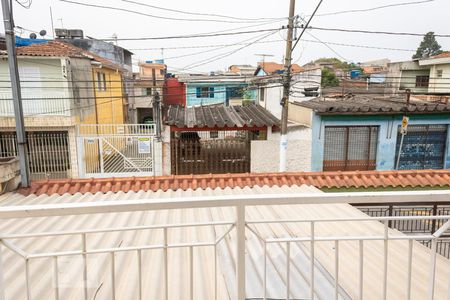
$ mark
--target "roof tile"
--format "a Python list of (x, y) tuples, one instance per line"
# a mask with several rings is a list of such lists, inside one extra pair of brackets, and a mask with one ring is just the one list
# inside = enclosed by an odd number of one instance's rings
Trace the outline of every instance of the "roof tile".
[(191, 175), (152, 177), (111, 178), (101, 179), (76, 179), (36, 181), (32, 183), (31, 188), (19, 190), (23, 194), (49, 195), (58, 194), (97, 193), (139, 191), (157, 191), (199, 189), (232, 188), (236, 187), (275, 186), (310, 185), (319, 188), (368, 188), (423, 187), (441, 187), (450, 186), (450, 170), (421, 170), (420, 172), (416, 171), (371, 171), (349, 172), (274, 173), (252, 174), (223, 174)]

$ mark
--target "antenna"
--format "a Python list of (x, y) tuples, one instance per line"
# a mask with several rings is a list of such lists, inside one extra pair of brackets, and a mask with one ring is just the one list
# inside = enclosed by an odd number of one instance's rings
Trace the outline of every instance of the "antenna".
[(255, 56), (259, 56), (262, 57), (262, 62), (264, 66), (265, 63), (265, 58), (268, 57), (274, 57), (274, 55), (270, 54), (255, 54)]

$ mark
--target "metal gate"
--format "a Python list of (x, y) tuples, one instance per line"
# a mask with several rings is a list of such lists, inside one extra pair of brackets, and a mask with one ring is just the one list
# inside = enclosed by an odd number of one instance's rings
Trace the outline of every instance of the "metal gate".
[(80, 125), (78, 131), (78, 142), (81, 177), (116, 177), (139, 176), (153, 176), (155, 156), (154, 149), (154, 130), (152, 124), (132, 125)]
[[(69, 144), (67, 131), (27, 131), (26, 134), (28, 150), (28, 156), (30, 176), (32, 180), (70, 178), (71, 176), (71, 166)], [(16, 132), (0, 132), (0, 157), (13, 157), (18, 155), (17, 141)]]
[(196, 132), (182, 132), (172, 133), (171, 148), (172, 173), (176, 175), (197, 174), (206, 174), (243, 173), (250, 172), (250, 150), (251, 132), (241, 131), (204, 131)]
[[(410, 169), (414, 170), (427, 169), (444, 169), (444, 164), (447, 135), (447, 125), (409, 125), (407, 134), (405, 135), (399, 162), (399, 169), (402, 170)], [(401, 138), (400, 127), (399, 127), (397, 139), (396, 152), (396, 161), (399, 153), (399, 147)]]

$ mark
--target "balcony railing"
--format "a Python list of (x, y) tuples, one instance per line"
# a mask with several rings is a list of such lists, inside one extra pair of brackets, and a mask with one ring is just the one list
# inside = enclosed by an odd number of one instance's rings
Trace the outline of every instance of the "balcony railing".
[[(63, 96), (59, 97), (52, 96), (46, 97), (35, 97), (23, 95), (22, 102), (23, 111), (25, 116), (71, 116), (71, 101)], [(11, 95), (0, 95), (0, 117), (14, 117), (14, 110), (13, 101)]]
[[(436, 250), (437, 243), (450, 229), (450, 215), (436, 216), (364, 217), (348, 217), (323, 219), (287, 218), (268, 219), (249, 216), (249, 211), (255, 207), (306, 204), (355, 203), (408, 202), (428, 200), (435, 202), (446, 201), (450, 195), (449, 191), (411, 192), (313, 194), (291, 195), (260, 195), (161, 199), (76, 203), (17, 206), (0, 208), (0, 219), (25, 218), (90, 214), (179, 209), (234, 208), (234, 219), (225, 221), (183, 223), (179, 224), (149, 225), (83, 230), (13, 234), (0, 234), (1, 244), (23, 259), (25, 274), (24, 278), (14, 278), (14, 283), (7, 281), (0, 288), (4, 288), (23, 280), (26, 296), (30, 299), (34, 297), (33, 281), (39, 278), (31, 276), (31, 265), (38, 260), (47, 259), (51, 264), (41, 264), (40, 274), (45, 269), (52, 271), (53, 283), (47, 288), (53, 290), (54, 299), (60, 299), (60, 259), (70, 256), (81, 257), (77, 269), (83, 278), (82, 299), (90, 299), (94, 296), (89, 293), (87, 283), (91, 266), (88, 262), (89, 257), (106, 254), (108, 268), (102, 268), (103, 277), (107, 274), (110, 299), (115, 299), (119, 283), (115, 280), (120, 272), (115, 256), (122, 252), (136, 255), (136, 286), (138, 298), (143, 300), (144, 274), (143, 251), (163, 251), (162, 262), (163, 274), (162, 299), (169, 299), (170, 290), (187, 287), (189, 299), (194, 299), (195, 279), (197, 275), (193, 265), (206, 262), (194, 262), (194, 251), (200, 248), (211, 248), (214, 252), (213, 278), (202, 283), (201, 287), (212, 286), (214, 299), (218, 299), (218, 280), (223, 276), (218, 276), (219, 262), (218, 247), (229, 239), (228, 246), (233, 245), (235, 253), (235, 275), (230, 299), (246, 300), (246, 273), (246, 259), (253, 254), (247, 252), (254, 248), (255, 238), (263, 250), (262, 290), (253, 292), (263, 296), (258, 298), (269, 299), (267, 290), (277, 284), (271, 281), (271, 275), (283, 269), (284, 286), (285, 290), (283, 298), (290, 299), (301, 286), (299, 277), (307, 283), (309, 291), (309, 299), (321, 298), (321, 286), (317, 283), (329, 280), (334, 287), (333, 296), (326, 299), (351, 299), (341, 285), (342, 265), (346, 263), (340, 256), (349, 250), (347, 242), (354, 242), (357, 255), (351, 259), (357, 263), (357, 279), (353, 284), (357, 290), (355, 298), (362, 299), (364, 294), (364, 278), (369, 275), (365, 269), (368, 259), (366, 252), (377, 251), (382, 260), (369, 262), (378, 266), (382, 273), (380, 285), (381, 299), (388, 299), (388, 292), (392, 286), (387, 282), (398, 279), (389, 277), (389, 263), (399, 264), (401, 262), (390, 262), (391, 248), (399, 241), (407, 242), (404, 286), (394, 286), (404, 291), (405, 299), (412, 299), (417, 279), (417, 263), (422, 263), (413, 251), (422, 246), (413, 244), (415, 240), (428, 241), (431, 245), (426, 270), (420, 270), (421, 277), (419, 282), (427, 282), (427, 299), (435, 299), (437, 255)], [(162, 239), (155, 242), (137, 246), (89, 247), (94, 236), (138, 231), (158, 231)], [(29, 253), (17, 245), (23, 239), (41, 239), (48, 243), (63, 236), (80, 237), (78, 249)], [(169, 249), (186, 249), (189, 269), (187, 286), (174, 286), (169, 277), (169, 264), (173, 265), (168, 254)], [(168, 235), (173, 229), (204, 228), (224, 228), (219, 232), (214, 230), (214, 237), (209, 241), (169, 242)], [(389, 228), (389, 222), (436, 220), (437, 230), (432, 234), (406, 235)], [(317, 277), (323, 269), (318, 257), (324, 244), (334, 249), (333, 266), (330, 276)], [(353, 223), (345, 236), (332, 231), (325, 234), (321, 227), (330, 223), (334, 225)], [(374, 223), (379, 230), (361, 233), (351, 231), (368, 222)], [(276, 259), (270, 256), (268, 250), (271, 245), (283, 246)], [(266, 229), (276, 226), (287, 228), (283, 236), (276, 235)], [(289, 233), (293, 224), (304, 226), (303, 234)], [(5, 278), (5, 264), (11, 264), (3, 259), (0, 263), (0, 279)], [(228, 263), (233, 263), (233, 259), (224, 259)], [(446, 297), (450, 297), (450, 290), (446, 290)], [(439, 257), (440, 264), (446, 259)], [(308, 276), (299, 276), (300, 271)], [(440, 296), (442, 296), (442, 285), (440, 285)], [(416, 277), (413, 281), (413, 268)]]

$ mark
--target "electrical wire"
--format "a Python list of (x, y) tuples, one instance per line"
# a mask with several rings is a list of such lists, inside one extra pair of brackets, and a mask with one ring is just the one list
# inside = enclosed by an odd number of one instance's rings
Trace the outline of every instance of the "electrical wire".
[(422, 1), (407, 2), (392, 4), (375, 7), (363, 9), (357, 9), (340, 11), (325, 13), (315, 15), (318, 17), (336, 15), (351, 13), (367, 12), (372, 11), (388, 8), (395, 7), (405, 6), (422, 4), (436, 1), (434, 0), (426, 0)]
[[(401, 32), (379, 31), (360, 30), (356, 29), (331, 28), (320, 27), (316, 27), (308, 26), (307, 29), (316, 30), (326, 31), (343, 32), (352, 33), (373, 34), (393, 35), (402, 36), (417, 36), (422, 37), (426, 35), (426, 33), (421, 33)], [(434, 34), (435, 37), (449, 38), (450, 34)], [(300, 26), (299, 28), (306, 28), (306, 26), (304, 27)]]
[(260, 41), (276, 33), (277, 32), (272, 32), (268, 34), (264, 34), (262, 37), (257, 38), (254, 42), (250, 43), (232, 51), (225, 53), (220, 54), (198, 62), (190, 64), (183, 68), (183, 69), (192, 68), (196, 68), (200, 66), (202, 66), (211, 62), (219, 60), (227, 57), (239, 51), (252, 45), (256, 42)]
[(173, 9), (157, 6), (135, 1), (127, 0), (121, 0), (124, 2), (130, 3), (138, 5), (152, 8), (167, 11), (190, 15), (203, 16), (213, 17), (226, 18), (236, 20), (256, 21), (259, 20), (281, 20), (286, 19), (285, 17), (281, 18), (242, 18), (224, 15), (208, 13), (189, 12), (187, 11)]
[(117, 7), (102, 5), (86, 3), (76, 1), (68, 0), (59, 0), (59, 1), (76, 5), (103, 9), (119, 11), (148, 17), (157, 19), (177, 21), (198, 22), (205, 22), (228, 23), (252, 23), (261, 22), (261, 20), (257, 21), (243, 21), (231, 20), (209, 19), (198, 19), (178, 18), (163, 16), (155, 15), (129, 9)]
[(291, 51), (295, 51), (294, 50), (298, 44), (302, 37), (306, 29), (307, 28), (314, 17), (316, 13), (320, 7), (323, 1), (324, 0), (320, 0), (314, 10), (312, 14), (309, 18), (306, 24), (302, 30), (296, 41), (291, 50)]

